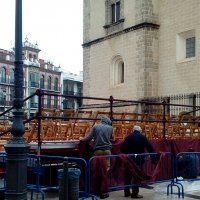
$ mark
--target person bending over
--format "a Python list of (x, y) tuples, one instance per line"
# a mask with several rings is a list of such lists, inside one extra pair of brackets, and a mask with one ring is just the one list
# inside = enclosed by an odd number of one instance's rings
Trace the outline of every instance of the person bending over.
[[(180, 156), (178, 162), (178, 176), (180, 176), (184, 178), (185, 179), (190, 179), (197, 178), (197, 177), (199, 174), (199, 159), (197, 155), (192, 153), (193, 154), (188, 154), (185, 156)], [(188, 148), (188, 152), (195, 152), (193, 148), (189, 147), (191, 148)]]
[[(140, 126), (134, 126), (133, 131), (131, 134), (126, 137), (123, 143), (120, 148), (121, 153), (128, 154), (141, 154), (145, 152), (145, 148), (149, 153), (154, 153), (154, 149), (153, 147), (146, 137), (142, 134), (142, 130)], [(131, 198), (143, 198), (143, 196), (141, 195), (139, 195), (139, 187), (137, 186), (132, 186), (132, 195), (130, 192), (130, 187), (125, 187), (124, 190), (124, 196), (127, 197), (131, 196)], [(140, 181), (132, 177), (125, 171), (125, 179), (124, 181), (125, 185), (135, 184), (139, 184), (141, 182)], [(142, 166), (144, 162), (144, 158), (142, 155), (141, 159), (138, 155), (136, 158), (134, 156), (132, 159), (138, 167), (142, 169)]]

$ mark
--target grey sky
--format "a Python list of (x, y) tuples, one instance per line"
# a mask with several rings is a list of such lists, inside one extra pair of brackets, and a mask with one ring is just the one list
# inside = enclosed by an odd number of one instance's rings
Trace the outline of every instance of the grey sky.
[[(29, 42), (34, 43), (32, 44), (38, 43), (38, 47), (41, 49), (40, 56), (41, 59), (50, 59), (57, 67), (60, 63), (60, 67), (73, 73), (77, 73), (82, 70), (82, 49), (81, 45), (83, 40), (83, 0), (23, 0), (23, 42), (27, 34)], [(14, 47), (15, 25), (15, 0), (0, 0), (0, 15), (1, 19), (0, 21), (1, 27), (0, 48), (7, 49), (11, 49), (11, 42)]]

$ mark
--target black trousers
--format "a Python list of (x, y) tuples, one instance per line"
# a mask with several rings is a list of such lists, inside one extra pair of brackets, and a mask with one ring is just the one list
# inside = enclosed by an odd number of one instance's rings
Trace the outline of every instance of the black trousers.
[[(133, 178), (130, 174), (125, 171), (124, 184), (127, 185), (134, 184), (138, 184), (141, 182), (135, 178)], [(132, 186), (132, 194), (133, 196), (137, 196), (139, 192), (139, 186)], [(130, 193), (130, 187), (125, 187), (124, 190), (125, 193)]]

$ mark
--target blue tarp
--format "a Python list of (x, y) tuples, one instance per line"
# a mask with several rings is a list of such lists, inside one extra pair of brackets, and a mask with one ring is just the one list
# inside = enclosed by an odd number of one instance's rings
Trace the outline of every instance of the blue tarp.
[[(80, 169), (74, 168), (68, 168), (68, 178), (71, 179), (75, 179), (79, 178), (79, 177), (81, 173)], [(59, 169), (58, 172), (58, 178), (63, 178), (63, 169)]]

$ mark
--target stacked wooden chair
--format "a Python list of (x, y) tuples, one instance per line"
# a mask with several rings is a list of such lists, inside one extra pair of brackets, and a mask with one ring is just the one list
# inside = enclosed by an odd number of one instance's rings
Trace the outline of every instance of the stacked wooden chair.
[[(89, 132), (92, 126), (91, 127), (91, 122), (89, 118), (92, 118), (92, 110), (78, 110), (75, 115), (75, 118), (78, 118), (74, 120), (73, 125), (73, 138), (75, 139), (79, 139), (81, 137), (85, 137)], [(86, 118), (88, 119), (83, 119)]]
[(57, 119), (56, 122), (56, 128), (55, 126), (56, 138), (58, 140), (67, 140), (74, 139), (73, 128), (74, 124), (72, 119), (70, 119), (70, 117), (74, 117), (74, 109), (60, 109), (58, 113), (58, 116), (63, 117), (67, 117), (69, 118)]

